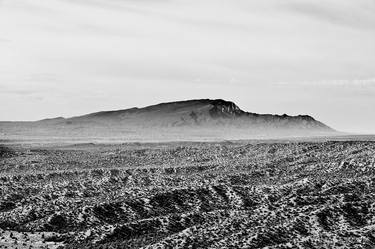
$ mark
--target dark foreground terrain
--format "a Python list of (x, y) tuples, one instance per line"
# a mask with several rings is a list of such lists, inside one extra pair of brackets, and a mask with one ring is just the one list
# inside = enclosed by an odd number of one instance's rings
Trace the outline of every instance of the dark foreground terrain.
[(0, 146), (0, 248), (177, 248), (375, 248), (375, 142), (357, 141), (315, 142), (295, 142), (260, 143), (252, 142), (136, 144), (103, 145), (87, 144), (63, 146)]

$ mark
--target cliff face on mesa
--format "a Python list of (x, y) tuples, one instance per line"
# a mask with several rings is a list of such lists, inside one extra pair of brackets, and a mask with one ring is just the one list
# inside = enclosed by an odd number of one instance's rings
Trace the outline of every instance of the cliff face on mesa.
[(307, 115), (291, 116), (285, 114), (283, 115), (260, 114), (242, 111), (236, 104), (232, 102), (219, 99), (214, 100), (206, 99), (200, 99), (198, 100), (193, 100), (163, 103), (142, 108), (133, 108), (124, 110), (99, 112), (63, 120), (59, 119), (59, 123), (75, 124), (86, 123), (115, 123), (127, 126), (134, 125), (144, 127), (152, 126), (153, 127), (190, 127), (194, 128), (205, 127), (228, 126), (262, 128), (270, 127), (282, 129), (294, 128), (307, 129), (315, 129), (329, 131), (333, 130), (322, 123)]
[(321, 135), (335, 133), (333, 129), (307, 115), (290, 116), (286, 115), (258, 114), (242, 110), (233, 102), (220, 99), (213, 100), (209, 99), (200, 99), (183, 101), (163, 103), (142, 108), (133, 108), (121, 110), (98, 112), (76, 117), (47, 119), (35, 122), (17, 123), (9, 123), (5, 129), (4, 124), (0, 124), (1, 131), (10, 134), (16, 127), (23, 128), (27, 126), (30, 133), (37, 134), (63, 136), (121, 137), (137, 139), (143, 136), (157, 140), (162, 137), (172, 140), (193, 140), (203, 138), (214, 139), (218, 138), (227, 139), (268, 138)]

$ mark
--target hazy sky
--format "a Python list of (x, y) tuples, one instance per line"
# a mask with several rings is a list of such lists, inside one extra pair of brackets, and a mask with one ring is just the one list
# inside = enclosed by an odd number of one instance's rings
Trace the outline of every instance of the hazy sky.
[(136, 106), (140, 107), (161, 102), (197, 98), (220, 98), (235, 101), (243, 110), (262, 113), (308, 114), (339, 130), (375, 133), (375, 0), (126, 0), (0, 0), (0, 120), (34, 120), (50, 117), (63, 116), (67, 117), (102, 110), (122, 109)]

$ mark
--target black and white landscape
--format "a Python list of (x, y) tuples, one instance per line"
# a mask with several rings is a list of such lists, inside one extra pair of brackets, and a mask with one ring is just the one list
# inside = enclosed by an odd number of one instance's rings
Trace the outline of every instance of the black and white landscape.
[(32, 122), (0, 122), (0, 131), (6, 139), (36, 140), (47, 141), (59, 140), (104, 141), (110, 142), (123, 141), (200, 141), (209, 140), (271, 138), (335, 135), (339, 134), (335, 130), (307, 115), (290, 116), (285, 114), (281, 115), (261, 114), (242, 111), (235, 103), (219, 99), (214, 100), (206, 99), (200, 99), (175, 102), (163, 103), (142, 108), (132, 108), (123, 110), (98, 112), (70, 118), (59, 117)]
[(149, 143), (40, 145), (20, 144), (1, 147), (0, 245), (5, 248), (212, 248), (374, 248), (375, 162), (375, 141), (365, 137), (349, 141), (337, 139), (294, 141), (192, 142)]
[(6, 248), (372, 248), (375, 244), (374, 216), (375, 192), (375, 137), (349, 135), (338, 132), (307, 115), (292, 116), (248, 113), (229, 101), (204, 99), (166, 103), (140, 108), (101, 112), (70, 118), (55, 118), (32, 122), (1, 122), (0, 127), (4, 137), (0, 150), (1, 187), (0, 212), (0, 246)]
[(0, 248), (92, 249), (249, 248), (276, 249), (375, 248), (375, 134), (375, 2), (371, 0), (62, 0), (0, 0)]

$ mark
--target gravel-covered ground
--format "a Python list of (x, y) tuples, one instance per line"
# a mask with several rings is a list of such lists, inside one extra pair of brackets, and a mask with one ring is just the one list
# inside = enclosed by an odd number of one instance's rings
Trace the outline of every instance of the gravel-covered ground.
[(375, 142), (357, 141), (337, 141), (333, 142), (251, 142), (128, 144), (106, 145), (91, 144), (48, 146), (0, 146), (0, 248), (195, 248), (375, 248)]

